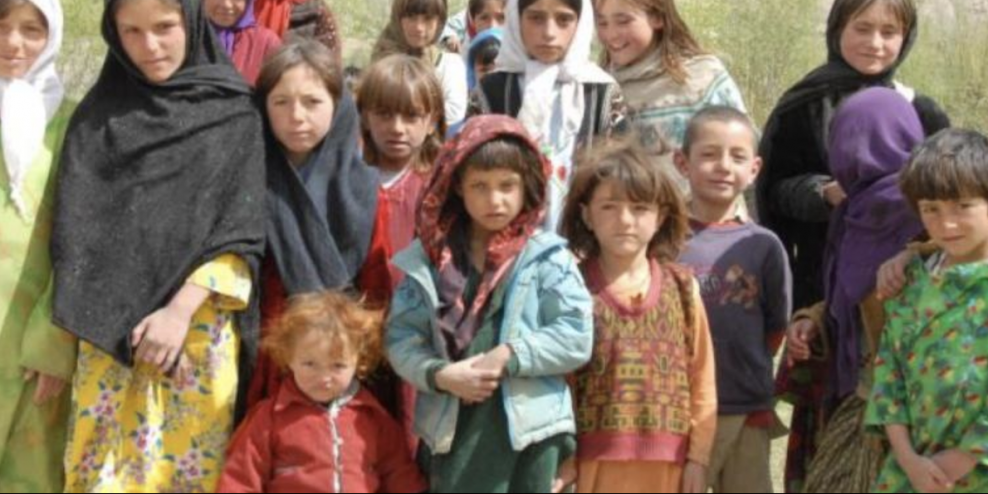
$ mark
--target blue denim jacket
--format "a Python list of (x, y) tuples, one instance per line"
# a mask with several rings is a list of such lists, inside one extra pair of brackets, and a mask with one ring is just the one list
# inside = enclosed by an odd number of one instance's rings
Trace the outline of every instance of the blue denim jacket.
[[(519, 452), (531, 445), (563, 433), (576, 433), (572, 399), (565, 376), (583, 366), (590, 360), (593, 346), (593, 321), (592, 300), (573, 255), (567, 250), (565, 241), (553, 233), (538, 233), (531, 238), (505, 282), (504, 314), (499, 331), (501, 344), (509, 344), (515, 352), (515, 367), (502, 383), (504, 403), (513, 448)], [(437, 319), (439, 302), (435, 270), (420, 243), (417, 242), (394, 258), (394, 264), (406, 274), (393, 299), (387, 327), (386, 345), (389, 360), (396, 372), (419, 390), (415, 421), (415, 432), (435, 454), (447, 454), (451, 451), (461, 402), (456, 397), (438, 391), (430, 385), (429, 369), (451, 361)]]

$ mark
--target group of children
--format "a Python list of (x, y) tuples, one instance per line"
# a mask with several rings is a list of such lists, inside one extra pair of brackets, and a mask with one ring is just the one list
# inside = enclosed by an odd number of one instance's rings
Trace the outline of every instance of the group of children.
[[(795, 400), (786, 490), (818, 492), (980, 492), (988, 488), (988, 306), (988, 137), (954, 129), (936, 103), (893, 80), (916, 36), (916, 9), (911, 0), (835, 0), (828, 28), (829, 61), (786, 93), (762, 134), (746, 114), (739, 90), (717, 58), (702, 51), (671, 0), (472, 0), (462, 35), (445, 34), (445, 0), (395, 0), (389, 25), (351, 93), (342, 71), (335, 20), (321, 0), (108, 0), (101, 30), (109, 52), (99, 79), (78, 107), (65, 100), (55, 64), (64, 28), (59, 0), (0, 0), (0, 126), (5, 169), (0, 182), (0, 491), (241, 492), (701, 492), (772, 491), (769, 444), (786, 432), (775, 413), (777, 392)], [(595, 28), (605, 51), (603, 67), (589, 61)], [(757, 183), (757, 208), (744, 207), (744, 194)], [(787, 344), (777, 384), (773, 358)]]

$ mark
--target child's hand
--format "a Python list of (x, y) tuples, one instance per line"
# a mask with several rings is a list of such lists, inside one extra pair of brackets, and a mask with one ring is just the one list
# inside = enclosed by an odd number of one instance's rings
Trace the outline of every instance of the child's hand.
[(436, 385), (442, 391), (448, 392), (468, 404), (480, 403), (492, 397), (500, 384), (500, 373), (492, 370), (476, 368), (477, 363), (483, 359), (485, 355), (481, 355), (447, 366), (436, 374)]
[(459, 53), (462, 48), (462, 44), (458, 36), (454, 35), (450, 35), (442, 40), (442, 44), (444, 48), (448, 51), (452, 53)]
[(807, 319), (798, 319), (791, 324), (787, 332), (787, 358), (789, 367), (793, 366), (797, 363), (809, 360), (811, 356), (811, 344), (819, 335), (819, 329), (814, 321)]
[(708, 489), (707, 478), (707, 468), (699, 463), (689, 461), (685, 468), (683, 476), (681, 493), (690, 494), (699, 494), (706, 493)]
[(956, 449), (951, 449), (940, 453), (933, 456), (932, 461), (936, 463), (947, 476), (950, 481), (955, 483), (967, 477), (978, 466), (978, 459), (971, 455), (963, 451)]
[(578, 476), (576, 462), (575, 458), (571, 458), (560, 466), (560, 468), (552, 487), (552, 494), (558, 494), (565, 491), (577, 482)]
[(35, 371), (27, 370), (24, 375), (24, 381), (26, 383), (38, 378), (38, 383), (33, 398), (33, 403), (37, 406), (42, 406), (61, 395), (67, 385), (67, 382), (57, 377)]
[(878, 273), (877, 288), (877, 296), (881, 301), (889, 300), (898, 296), (905, 287), (908, 281), (906, 274), (906, 269), (915, 256), (912, 252), (907, 250), (902, 252), (881, 266)]
[(847, 199), (847, 195), (838, 182), (834, 181), (823, 186), (822, 190), (822, 194), (826, 202), (835, 208), (839, 206)]
[(948, 477), (948, 476), (938, 464), (929, 458), (917, 454), (913, 454), (900, 461), (900, 465), (906, 473), (914, 489), (919, 492), (924, 493), (945, 493), (950, 492), (954, 489), (954, 484)]
[(181, 356), (182, 351), (191, 321), (191, 315), (170, 306), (159, 310), (144, 319), (132, 332), (132, 346), (137, 349), (135, 360), (158, 367), (162, 373), (167, 373), (173, 369)]
[(482, 356), (482, 358), (473, 366), (477, 369), (481, 369), (494, 371), (498, 373), (499, 377), (503, 378), (505, 375), (505, 370), (513, 355), (513, 351), (509, 345), (501, 345)]

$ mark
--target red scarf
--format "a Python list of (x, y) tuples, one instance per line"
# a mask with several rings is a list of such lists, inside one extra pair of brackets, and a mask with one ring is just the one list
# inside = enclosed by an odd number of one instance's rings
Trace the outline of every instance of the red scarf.
[(544, 194), (535, 208), (523, 212), (506, 228), (493, 236), (488, 245), (484, 269), (481, 275), (481, 282), (471, 306), (467, 307), (464, 298), (468, 278), (456, 265), (450, 242), (450, 235), (457, 218), (452, 215), (443, 216), (443, 208), (449, 196), (455, 193), (454, 177), (458, 169), (481, 146), (495, 139), (507, 137), (517, 139), (539, 156), (543, 173), (547, 178), (551, 172), (551, 167), (525, 129), (516, 120), (502, 116), (481, 116), (470, 119), (459, 135), (445, 146), (437, 162), (437, 168), (419, 209), (418, 234), (428, 256), (438, 272), (438, 289), (440, 301), (440, 324), (452, 357), (460, 359), (481, 327), (483, 311), (497, 287), (511, 271), (529, 239), (543, 223), (546, 199)]

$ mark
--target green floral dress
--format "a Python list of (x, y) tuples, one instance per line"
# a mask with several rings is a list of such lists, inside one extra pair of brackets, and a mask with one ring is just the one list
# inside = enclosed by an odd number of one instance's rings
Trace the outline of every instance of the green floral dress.
[[(978, 458), (980, 462), (974, 471), (956, 485), (954, 493), (988, 492), (988, 340), (988, 263), (955, 266), (936, 274), (921, 261), (916, 261), (908, 270), (912, 282), (899, 298), (888, 303), (886, 309), (889, 318), (876, 361), (875, 384), (866, 415), (866, 425), (879, 430), (888, 425), (906, 425), (909, 429), (913, 445), (919, 455), (930, 456), (949, 449), (960, 449)], [(875, 486), (875, 492), (916, 492), (894, 456), (890, 455)]]

